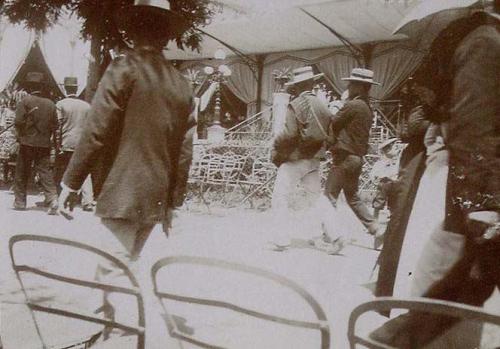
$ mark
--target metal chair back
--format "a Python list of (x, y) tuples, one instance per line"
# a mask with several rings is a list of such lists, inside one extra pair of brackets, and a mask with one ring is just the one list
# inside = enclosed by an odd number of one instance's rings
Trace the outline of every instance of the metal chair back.
[[(99, 249), (79, 242), (58, 238), (46, 236), (30, 235), (27, 234), (23, 235), (16, 235), (10, 238), (9, 243), (9, 250), (13, 268), (20, 284), (26, 300), (26, 304), (32, 313), (37, 331), (44, 348), (46, 347), (44, 340), (36, 320), (35, 312), (41, 312), (68, 318), (76, 319), (126, 331), (137, 336), (137, 349), (144, 349), (145, 337), (145, 333), (144, 329), (145, 323), (144, 304), (137, 280), (125, 264), (113, 256)], [(30, 273), (45, 278), (65, 283), (93, 289), (97, 289), (108, 292), (113, 292), (130, 295), (135, 297), (137, 301), (138, 317), (138, 322), (137, 326), (132, 326), (110, 320), (100, 318), (95, 316), (50, 306), (49, 307), (38, 304), (31, 299), (27, 292), (21, 276), (22, 273)], [(120, 268), (130, 281), (132, 287), (125, 287), (117, 286), (55, 274), (26, 264), (20, 264), (16, 263), (15, 252), (15, 247), (23, 242), (32, 242), (66, 246), (85, 251), (90, 252), (112, 262)], [(79, 348), (86, 348), (90, 347), (95, 339), (91, 338), (87, 343), (74, 343)], [(66, 345), (65, 348), (71, 348)]]
[(482, 308), (453, 302), (426, 298), (417, 298), (401, 299), (390, 297), (381, 297), (376, 299), (362, 304), (356, 307), (351, 313), (349, 321), (348, 334), (351, 349), (355, 349), (357, 344), (363, 345), (364, 347), (372, 349), (399, 349), (394, 347), (384, 344), (367, 337), (356, 334), (356, 324), (359, 317), (368, 312), (377, 312), (388, 311), (392, 309), (405, 309), (422, 312), (451, 316), (465, 320), (473, 320), (485, 323), (490, 323), (500, 326), (500, 315), (487, 312)]
[[(320, 348), (325, 349), (330, 348), (330, 331), (327, 316), (319, 304), (309, 293), (296, 283), (278, 274), (258, 268), (211, 258), (184, 256), (172, 256), (160, 260), (153, 265), (151, 272), (155, 294), (159, 299), (161, 304), (164, 306), (162, 301), (167, 299), (190, 304), (208, 306), (226, 309), (238, 313), (255, 318), (298, 328), (302, 328), (319, 331), (320, 336)], [(316, 316), (317, 322), (297, 320), (273, 315), (250, 309), (228, 302), (210, 299), (191, 297), (161, 291), (158, 287), (158, 272), (162, 269), (176, 264), (184, 264), (208, 267), (253, 275), (271, 281), (288, 289), (299, 295), (312, 310)], [(172, 337), (198, 346), (204, 348), (221, 348), (220, 346), (212, 344), (182, 333), (176, 329), (175, 323), (167, 317), (169, 331)], [(165, 308), (165, 313), (168, 313)]]

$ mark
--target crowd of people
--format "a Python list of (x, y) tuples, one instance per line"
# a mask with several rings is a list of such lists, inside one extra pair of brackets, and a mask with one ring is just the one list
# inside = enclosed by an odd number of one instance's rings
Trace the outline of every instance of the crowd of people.
[[(374, 175), (380, 181), (372, 212), (358, 194), (359, 181), (374, 116), (368, 98), (371, 87), (378, 85), (370, 68), (355, 68), (344, 80), (348, 82), (348, 94), (346, 100), (330, 109), (311, 92), (320, 74), (314, 74), (311, 66), (295, 69), (287, 86), (294, 89), (294, 97), (289, 104), (283, 129), (274, 140), (272, 159), (278, 170), (272, 201), (272, 210), (285, 212), (298, 200), (302, 206), (313, 206), (320, 196), (334, 214), (342, 191), (348, 204), (368, 233), (383, 242), (376, 296), (422, 296), (481, 306), (500, 283), (500, 231), (500, 154), (499, 96), (500, 46), (498, 6), (494, 10), (476, 12), (453, 22), (437, 36), (423, 65), (421, 77), (410, 86), (420, 102), (410, 111), (407, 129), (400, 139), (409, 144), (400, 155), (396, 150), (396, 138), (379, 145), (382, 158)], [(160, 222), (168, 235), (174, 209), (183, 203), (192, 151), (192, 136), (195, 124), (192, 114), (194, 103), (189, 83), (163, 55), (162, 51), (169, 39), (170, 24), (181, 20), (162, 2), (152, 6), (139, 2), (135, 5), (124, 8), (117, 18), (119, 26), (133, 42), (133, 49), (113, 61), (106, 70), (91, 105), (76, 98), (77, 82), (72, 77), (65, 80), (67, 97), (56, 104), (40, 95), (43, 77), (37, 72), (28, 73), (25, 83), (29, 95), (18, 102), (15, 121), (20, 146), (16, 164), (14, 209), (25, 210), (27, 185), (33, 162), (45, 195), (40, 205), (47, 207), (49, 214), (61, 214), (69, 219), (77, 196), (81, 191), (83, 210), (93, 210), (93, 197), (97, 202), (95, 210), (110, 243), (105, 246), (107, 251), (122, 258), (133, 269), (154, 226)], [(451, 318), (411, 312), (394, 319), (373, 333), (371, 337), (385, 343), (406, 347), (424, 345), (456, 322)], [(113, 284), (121, 277), (115, 265), (100, 263), (97, 274), (98, 281)], [(330, 252), (337, 253), (343, 244), (334, 223), (323, 230), (323, 242), (332, 245)], [(333, 161), (322, 193), (318, 164), (326, 149), (332, 153)], [(109, 319), (119, 315), (113, 294), (105, 294), (101, 309)], [(391, 213), (387, 228), (378, 222), (378, 213), (387, 204)], [(284, 231), (275, 245), (280, 252), (289, 246), (289, 235)], [(56, 147), (55, 177), (50, 168), (50, 147)], [(111, 338), (114, 333), (104, 331), (103, 340)]]

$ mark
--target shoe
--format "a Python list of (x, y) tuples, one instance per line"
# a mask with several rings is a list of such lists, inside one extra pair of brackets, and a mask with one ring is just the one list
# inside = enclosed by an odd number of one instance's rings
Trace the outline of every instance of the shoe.
[(26, 210), (26, 205), (24, 204), (14, 203), (13, 208), (14, 210), (18, 211), (22, 211)]
[(86, 204), (88, 205), (83, 205), (82, 210), (86, 212), (93, 212), (93, 206), (90, 204)]
[(278, 243), (273, 242), (269, 242), (270, 248), (271, 251), (278, 252), (282, 252), (287, 250), (290, 246), (290, 244), (286, 245)]
[(49, 202), (43, 201), (37, 201), (39, 202), (35, 202), (35, 205), (38, 207), (48, 208), (50, 206)]
[(58, 204), (56, 200), (54, 200), (50, 205), (48, 210), (47, 213), (49, 215), (57, 215), (58, 208)]

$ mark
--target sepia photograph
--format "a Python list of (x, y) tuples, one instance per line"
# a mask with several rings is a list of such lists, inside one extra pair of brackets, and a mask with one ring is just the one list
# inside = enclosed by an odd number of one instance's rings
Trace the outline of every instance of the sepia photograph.
[(500, 349), (500, 0), (0, 0), (0, 349)]

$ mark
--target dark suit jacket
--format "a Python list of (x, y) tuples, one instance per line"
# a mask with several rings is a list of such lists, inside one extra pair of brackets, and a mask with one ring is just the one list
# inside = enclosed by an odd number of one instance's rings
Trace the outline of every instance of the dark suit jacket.
[(345, 152), (362, 157), (367, 154), (369, 135), (373, 119), (373, 114), (368, 104), (361, 99), (348, 100), (343, 108), (331, 119), (331, 128), (336, 136), (336, 143), (333, 147), (333, 152)]
[(191, 89), (187, 81), (163, 56), (159, 51), (144, 48), (130, 53), (113, 61), (105, 73), (100, 83), (89, 112), (82, 136), (63, 178), (64, 183), (71, 188), (79, 189), (87, 176), (95, 167), (94, 186), (97, 198), (96, 215), (106, 218), (118, 218), (148, 222), (166, 221), (167, 208), (182, 203), (191, 157), (191, 138), (185, 134), (195, 124), (190, 116), (193, 107)]
[(15, 125), (18, 135), (20, 144), (35, 147), (51, 148), (51, 139), (58, 126), (57, 114), (55, 105), (51, 100), (35, 95), (28, 95), (17, 104), (16, 111)]
[(450, 167), (447, 191), (447, 216), (445, 229), (465, 234), (467, 213), (479, 210), (500, 210), (500, 81), (499, 77), (500, 67), (500, 34), (496, 26), (483, 25), (471, 32), (459, 45), (454, 54), (451, 67), (452, 83), (449, 111), (449, 130), (446, 140), (450, 153)]

